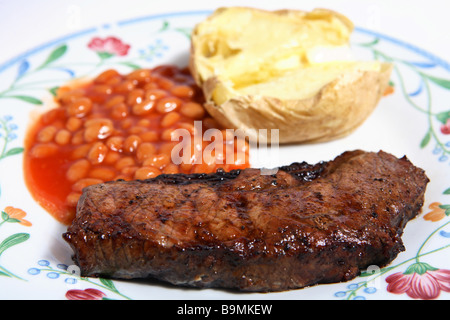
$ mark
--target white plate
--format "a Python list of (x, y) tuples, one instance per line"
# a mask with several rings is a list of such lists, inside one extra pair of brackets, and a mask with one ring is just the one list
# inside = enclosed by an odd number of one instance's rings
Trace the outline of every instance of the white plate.
[[(370, 151), (384, 150), (400, 157), (406, 155), (416, 165), (425, 169), (431, 181), (427, 189), (423, 213), (407, 225), (403, 237), (406, 249), (386, 268), (368, 277), (359, 277), (349, 282), (267, 294), (245, 294), (215, 289), (195, 290), (138, 281), (110, 281), (93, 278), (80, 278), (71, 273), (71, 250), (61, 237), (66, 228), (56, 221), (32, 199), (24, 183), (22, 167), (22, 154), (23, 142), (30, 117), (37, 110), (41, 110), (51, 98), (51, 89), (79, 76), (92, 76), (107, 68), (113, 67), (124, 73), (130, 72), (134, 67), (151, 67), (166, 63), (186, 66), (189, 53), (189, 33), (194, 24), (206, 17), (210, 12), (200, 11), (161, 14), (104, 25), (46, 43), (0, 65), (0, 211), (0, 299), (66, 299), (74, 296), (75, 290), (95, 289), (102, 292), (101, 297), (111, 299), (363, 299), (450, 298), (450, 262), (448, 258), (450, 243), (450, 119), (450, 105), (450, 64), (415, 46), (382, 34), (356, 27), (352, 40), (354, 50), (359, 58), (389, 60), (396, 65), (391, 79), (396, 89), (393, 94), (383, 98), (373, 114), (358, 130), (346, 138), (331, 142), (312, 145), (281, 147), (279, 158), (266, 162), (264, 166), (276, 166), (304, 160), (311, 163), (331, 159), (346, 150), (359, 149)], [(105, 38), (115, 36), (130, 47), (124, 55), (100, 55), (87, 45), (95, 37)], [(88, 299), (89, 290), (77, 295)], [(22, 216), (14, 216), (13, 212), (22, 212)], [(427, 220), (430, 216), (436, 217), (435, 221)], [(401, 283), (406, 290), (400, 291)], [(448, 129), (443, 128), (446, 122)]]

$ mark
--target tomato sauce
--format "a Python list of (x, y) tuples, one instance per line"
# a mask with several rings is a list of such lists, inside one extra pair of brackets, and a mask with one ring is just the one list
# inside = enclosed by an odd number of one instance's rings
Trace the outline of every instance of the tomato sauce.
[[(56, 98), (57, 107), (45, 112), (29, 129), (25, 143), (24, 162), (24, 171), (26, 183), (31, 193), (38, 203), (59, 221), (65, 224), (70, 224), (74, 217), (77, 203), (85, 186), (120, 179), (128, 180), (152, 178), (160, 174), (191, 173), (210, 173), (220, 168), (227, 170), (249, 168), (248, 143), (236, 143), (236, 138), (231, 139), (203, 107), (203, 97), (200, 90), (195, 84), (188, 70), (169, 65), (154, 68), (136, 70), (127, 75), (123, 75), (112, 69), (103, 72), (90, 82), (74, 87), (64, 86), (59, 88)], [(203, 131), (214, 128), (222, 130), (223, 136), (223, 151), (215, 150), (210, 158), (197, 161), (193, 155), (189, 160), (176, 165), (172, 159), (172, 149), (179, 143), (172, 138), (176, 129), (186, 129), (193, 137), (196, 129), (195, 121), (201, 121)], [(191, 150), (204, 150), (209, 143), (191, 139)], [(226, 159), (232, 147), (233, 159)]]

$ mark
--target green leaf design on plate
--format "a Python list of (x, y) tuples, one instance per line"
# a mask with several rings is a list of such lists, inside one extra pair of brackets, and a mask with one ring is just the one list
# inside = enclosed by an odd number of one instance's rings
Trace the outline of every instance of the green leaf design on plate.
[(446, 189), (443, 193), (443, 194), (448, 195), (450, 195), (450, 188)]
[(12, 276), (2, 271), (0, 271), (0, 276), (3, 276), (10, 277)]
[(433, 267), (427, 263), (422, 262), (418, 262), (411, 265), (410, 265), (404, 273), (405, 274), (409, 274), (416, 273), (420, 275), (421, 275), (428, 271), (433, 271), (438, 270), (437, 268)]
[(420, 147), (423, 148), (427, 146), (431, 139), (431, 131), (428, 131), (422, 140), (420, 144)]
[(450, 209), (450, 205), (439, 205), (439, 208), (444, 209)]
[(450, 118), (450, 111), (443, 111), (445, 112), (441, 112), (436, 115), (437, 120), (444, 124), (446, 124), (448, 119)]
[(1, 218), (6, 222), (11, 223), (15, 223), (20, 222), (20, 220), (13, 218), (9, 217), (11, 216), (6, 213), (7, 212), (2, 211), (1, 214)]
[(62, 45), (53, 50), (45, 61), (38, 69), (41, 69), (60, 58), (66, 53), (67, 49), (67, 45), (65, 44)]
[(114, 54), (106, 52), (97, 52), (97, 54), (100, 58), (100, 59), (104, 60), (112, 57), (113, 55), (114, 57)]
[(29, 239), (30, 238), (30, 234), (26, 233), (17, 233), (10, 236), (4, 240), (0, 243), (0, 255), (6, 250), (11, 247), (15, 245), (19, 244)]
[(111, 290), (117, 292), (117, 290), (114, 284), (110, 279), (100, 278), (100, 282)]
[(124, 65), (129, 67), (135, 70), (142, 68), (138, 65), (130, 62), (120, 62), (121, 65)]
[(57, 92), (59, 88), (59, 86), (57, 86), (50, 88), (49, 91), (55, 98), (57, 96)]
[(376, 45), (378, 42), (379, 44), (380, 39), (379, 38), (375, 38), (373, 41), (366, 43), (359, 44), (360, 46), (369, 47)]
[(166, 19), (163, 23), (162, 27), (157, 31), (160, 32), (164, 31), (168, 29), (170, 24), (169, 23)]
[(189, 39), (190, 39), (192, 30), (191, 28), (176, 28), (173, 30), (177, 30), (175, 31), (179, 32), (185, 36)]
[(431, 76), (424, 73), (420, 72), (421, 75), (426, 78), (438, 85), (446, 89), (450, 89), (450, 80)]
[(15, 147), (17, 148), (12, 148), (5, 153), (4, 157), (10, 156), (22, 153), (24, 150), (24, 148), (22, 147)]
[(42, 101), (36, 98), (30, 96), (20, 95), (15, 95), (11, 96), (4, 96), (6, 97), (18, 99), (32, 104), (38, 105), (42, 105), (43, 103)]

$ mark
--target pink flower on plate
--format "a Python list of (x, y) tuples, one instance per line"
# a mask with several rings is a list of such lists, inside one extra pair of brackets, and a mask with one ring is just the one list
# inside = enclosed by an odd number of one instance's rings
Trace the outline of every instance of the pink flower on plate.
[(103, 59), (105, 59), (115, 55), (119, 56), (123, 56), (127, 55), (130, 45), (124, 43), (119, 39), (115, 37), (111, 36), (103, 39), (98, 37), (92, 38), (88, 45), (89, 48), (94, 51)]
[(447, 120), (446, 124), (442, 125), (440, 129), (443, 134), (450, 134), (450, 118), (448, 119)]
[(441, 291), (450, 292), (450, 270), (432, 268), (429, 264), (419, 262), (409, 267), (405, 273), (398, 272), (391, 275), (386, 278), (387, 284), (388, 282), (387, 291), (396, 294), (401, 294), (406, 293), (410, 298), (417, 299), (430, 300), (435, 299), (439, 296)]
[(69, 300), (102, 300), (106, 295), (106, 294), (99, 290), (91, 288), (90, 288), (82, 290), (78, 289), (72, 289), (67, 291), (66, 294), (66, 298)]

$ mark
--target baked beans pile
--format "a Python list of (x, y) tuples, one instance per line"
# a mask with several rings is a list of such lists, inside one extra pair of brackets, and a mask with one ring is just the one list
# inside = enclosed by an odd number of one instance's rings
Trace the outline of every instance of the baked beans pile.
[[(98, 75), (92, 82), (74, 87), (60, 87), (57, 94), (58, 107), (44, 113), (30, 130), (27, 139), (25, 151), (25, 174), (28, 187), (38, 202), (60, 221), (67, 224), (73, 220), (77, 202), (84, 187), (108, 181), (120, 179), (128, 180), (152, 178), (160, 174), (189, 173), (211, 173), (222, 167), (225, 171), (248, 167), (248, 144), (231, 143), (226, 133), (206, 111), (203, 106), (203, 97), (188, 70), (168, 65), (149, 69), (138, 69), (125, 76), (112, 69), (107, 70)], [(224, 153), (213, 153), (213, 158), (195, 165), (194, 155), (189, 163), (174, 164), (171, 158), (172, 149), (179, 143), (172, 138), (175, 129), (187, 129), (193, 137), (195, 130), (194, 121), (202, 121), (202, 130), (217, 128), (222, 130), (224, 138)], [(234, 149), (234, 158), (232, 164), (225, 158), (231, 145)], [(192, 138), (191, 148), (203, 150), (210, 142), (203, 142), (196, 146)], [(213, 159), (221, 159), (223, 164), (219, 164)], [(244, 160), (238, 153), (245, 154)]]

